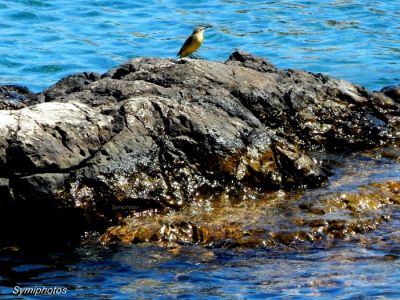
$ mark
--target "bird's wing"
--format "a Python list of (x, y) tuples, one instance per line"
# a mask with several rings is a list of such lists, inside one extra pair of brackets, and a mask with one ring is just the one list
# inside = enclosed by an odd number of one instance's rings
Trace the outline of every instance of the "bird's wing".
[(178, 56), (180, 56), (182, 53), (183, 49), (184, 49), (189, 45), (191, 44), (193, 40), (193, 36), (191, 36), (187, 38), (180, 50), (177, 55)]

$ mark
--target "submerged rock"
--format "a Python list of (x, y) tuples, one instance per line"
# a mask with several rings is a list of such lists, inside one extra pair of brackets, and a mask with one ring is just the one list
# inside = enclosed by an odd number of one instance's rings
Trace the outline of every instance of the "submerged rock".
[[(94, 73), (82, 73), (68, 77), (41, 93), (29, 97), (25, 107), (20, 110), (0, 110), (0, 175), (7, 184), (1, 185), (1, 192), (9, 195), (15, 203), (26, 203), (45, 198), (38, 206), (54, 209), (77, 209), (85, 215), (114, 224), (121, 217), (149, 210), (158, 211), (182, 208), (230, 189), (260, 188), (265, 191), (298, 187), (314, 187), (324, 183), (330, 173), (325, 162), (314, 157), (309, 150), (348, 151), (380, 145), (398, 137), (400, 104), (388, 93), (374, 93), (345, 81), (323, 75), (294, 70), (279, 70), (266, 60), (241, 52), (234, 52), (226, 63), (186, 59), (177, 60), (140, 58), (132, 60), (102, 75)], [(195, 227), (186, 221), (185, 228), (196, 236), (208, 236), (213, 230), (206, 224)]]
[[(390, 182), (377, 183), (361, 187), (358, 192), (348, 193), (334, 193), (317, 199), (303, 198), (299, 195), (295, 197), (297, 201), (285, 201), (280, 193), (270, 194), (267, 201), (262, 195), (256, 200), (241, 199), (240, 204), (235, 204), (234, 199), (223, 193), (219, 195), (219, 199), (210, 203), (207, 212), (194, 206), (179, 212), (167, 213), (155, 218), (150, 215), (136, 215), (124, 220), (125, 224), (111, 227), (101, 236), (100, 240), (107, 243), (116, 241), (129, 244), (134, 243), (154, 242), (167, 244), (192, 243), (210, 246), (221, 245), (231, 247), (264, 247), (298, 245), (317, 241), (327, 243), (336, 239), (357, 239), (361, 234), (376, 228), (380, 223), (390, 220), (390, 206), (394, 204), (400, 204), (400, 182)], [(283, 215), (272, 214), (284, 210)]]

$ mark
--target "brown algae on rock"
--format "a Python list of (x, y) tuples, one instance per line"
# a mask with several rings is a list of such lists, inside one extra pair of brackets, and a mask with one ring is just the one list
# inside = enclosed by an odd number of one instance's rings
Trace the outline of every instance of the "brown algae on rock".
[(303, 199), (301, 194), (286, 196), (283, 191), (262, 195), (258, 194), (256, 199), (232, 199), (230, 193), (223, 193), (214, 199), (206, 201), (203, 207), (190, 206), (179, 211), (166, 212), (155, 217), (137, 216), (129, 217), (124, 220), (125, 224), (109, 228), (101, 237), (101, 241), (106, 243), (116, 241), (127, 243), (155, 242), (165, 244), (195, 243), (202, 245), (219, 245), (233, 247), (266, 247), (276, 245), (301, 245), (308, 242), (314, 242), (335, 239), (352, 239), (358, 234), (368, 232), (390, 218), (390, 211), (382, 208), (400, 203), (400, 181), (389, 181), (360, 187), (357, 192), (349, 193), (334, 193), (319, 199)]

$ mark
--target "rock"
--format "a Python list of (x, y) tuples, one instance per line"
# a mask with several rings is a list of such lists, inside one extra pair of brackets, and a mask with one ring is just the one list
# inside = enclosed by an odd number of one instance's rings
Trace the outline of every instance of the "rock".
[[(126, 218), (123, 225), (113, 226), (107, 229), (100, 239), (103, 243), (119, 242), (130, 244), (134, 243), (155, 242), (169, 244), (194, 243), (207, 246), (217, 246), (248, 248), (253, 247), (294, 246), (299, 247), (316, 242), (329, 243), (330, 240), (341, 239), (352, 239), (357, 240), (361, 234), (375, 229), (390, 218), (382, 209), (387, 208), (394, 204), (400, 204), (400, 182), (389, 181), (360, 187), (358, 191), (351, 193), (331, 193), (317, 199), (306, 197), (297, 201), (280, 202), (278, 194), (272, 196), (270, 201), (252, 201), (241, 199), (242, 206), (238, 206), (233, 209), (225, 199), (230, 197), (224, 194), (225, 204), (217, 201), (210, 203), (207, 211), (201, 211), (195, 207), (154, 218), (145, 215)], [(265, 218), (266, 212), (276, 210), (276, 206), (285, 211), (285, 216), (269, 215)], [(369, 243), (375, 243), (372, 239)]]
[(25, 87), (18, 86), (12, 85), (4, 85), (0, 87), (0, 110), (13, 110), (20, 109), (26, 106), (35, 96), (34, 94)]
[(274, 73), (278, 72), (277, 68), (270, 62), (267, 60), (263, 58), (254, 56), (248, 53), (243, 52), (239, 51), (235, 51), (235, 52), (231, 54), (226, 63), (229, 65), (235, 65), (253, 69), (260, 72), (274, 72)]
[(91, 72), (84, 72), (66, 77), (55, 84), (41, 93), (38, 94), (33, 101), (35, 103), (48, 102), (56, 99), (61, 102), (64, 97), (69, 94), (81, 91), (88, 85), (100, 79), (100, 74)]
[[(398, 116), (399, 104), (384, 93), (372, 93), (359, 86), (323, 75), (291, 70), (280, 70), (264, 59), (241, 52), (234, 52), (226, 63), (210, 62), (188, 59), (160, 59), (140, 58), (132, 60), (100, 76), (94, 73), (82, 73), (67, 77), (43, 92), (29, 98), (29, 106), (18, 110), (0, 110), (0, 177), (8, 179), (13, 201), (19, 203), (34, 202), (36, 206), (49, 205), (57, 209), (74, 207), (86, 217), (106, 222), (151, 209), (157, 211), (183, 208), (205, 197), (209, 197), (226, 190), (244, 190), (248, 188), (271, 190), (300, 187), (317, 187), (328, 179), (324, 162), (316, 160), (310, 151), (319, 150), (349, 151), (383, 144), (393, 139), (399, 128)], [(249, 239), (249, 244), (259, 242)], [(244, 236), (240, 243), (246, 243)]]
[(383, 93), (387, 96), (391, 98), (398, 103), (400, 103), (400, 86), (388, 86), (381, 89), (382, 94)]
[(15, 192), (14, 196), (19, 199), (24, 201), (35, 202), (33, 201), (39, 202), (39, 207), (41, 202), (45, 203), (45, 201), (52, 200), (54, 196), (61, 192), (65, 189), (65, 184), (68, 178), (68, 174), (58, 173), (44, 173), (42, 174), (38, 174), (22, 177), (12, 181), (12, 185), (11, 187)]
[(7, 151), (9, 144), (8, 139), (12, 137), (17, 133), (18, 129), (18, 119), (14, 116), (15, 112), (8, 111), (4, 110), (0, 110), (0, 176), (9, 177), (13, 175), (9, 168), (7, 161)]
[(0, 207), (4, 206), (2, 205), (7, 205), (11, 201), (11, 197), (9, 183), (9, 179), (4, 178), (0, 178), (0, 202), (1, 200)]
[(45, 172), (67, 171), (77, 167), (85, 161), (92, 157), (112, 136), (112, 117), (103, 115), (80, 103), (63, 103), (51, 102), (29, 107), (16, 111), (0, 111), (0, 118), (8, 120), (2, 128), (5, 134), (1, 140), (7, 140), (6, 157), (2, 159), (9, 173), (23, 175)]
[[(386, 95), (386, 93), (380, 93), (374, 92), (371, 96), (372, 101), (376, 112), (379, 117), (394, 128), (400, 128), (400, 108), (399, 101), (396, 102), (394, 99)], [(393, 134), (396, 138), (400, 138), (400, 133), (398, 129)]]

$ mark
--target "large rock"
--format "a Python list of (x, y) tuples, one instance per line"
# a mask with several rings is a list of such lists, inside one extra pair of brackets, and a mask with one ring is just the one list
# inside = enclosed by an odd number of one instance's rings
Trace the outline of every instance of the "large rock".
[(134, 212), (149, 209), (179, 208), (208, 194), (211, 198), (216, 191), (244, 188), (248, 186), (269, 190), (297, 186), (317, 186), (326, 180), (328, 173), (324, 163), (312, 157), (310, 150), (352, 150), (384, 144), (398, 135), (400, 107), (396, 99), (390, 98), (393, 93), (374, 93), (345, 81), (323, 75), (291, 70), (279, 70), (266, 60), (236, 51), (226, 63), (186, 59), (177, 60), (138, 58), (100, 76), (94, 73), (84, 73), (67, 77), (49, 89), (29, 99), (29, 106), (18, 110), (0, 110), (0, 176), (9, 181), (6, 186), (15, 201), (29, 202), (44, 197), (46, 201), (34, 201), (39, 205), (52, 205), (58, 209), (64, 207), (75, 207), (108, 220)]

